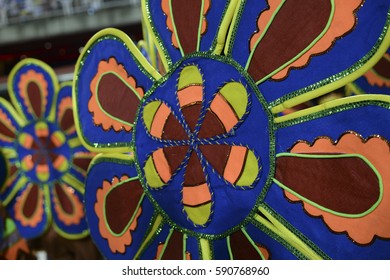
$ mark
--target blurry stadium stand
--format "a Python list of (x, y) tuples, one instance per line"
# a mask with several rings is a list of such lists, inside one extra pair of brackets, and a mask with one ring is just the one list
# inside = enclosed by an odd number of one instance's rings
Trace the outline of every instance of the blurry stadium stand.
[(115, 27), (122, 30), (135, 40), (139, 40), (142, 33), (141, 28), (141, 17), (140, 0), (0, 0), (0, 95), (6, 97), (7, 93), (6, 86), (7, 75), (14, 65), (21, 59), (25, 57), (33, 57), (42, 60), (52, 66), (56, 71), (61, 82), (72, 78), (73, 65), (77, 59), (79, 51), (93, 34), (106, 27)]

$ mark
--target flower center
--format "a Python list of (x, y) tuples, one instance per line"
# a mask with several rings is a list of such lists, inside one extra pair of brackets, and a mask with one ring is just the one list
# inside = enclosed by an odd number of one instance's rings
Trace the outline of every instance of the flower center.
[(219, 235), (226, 233), (243, 224), (260, 200), (260, 195), (268, 179), (269, 172), (272, 167), (270, 155), (274, 136), (270, 124), (270, 114), (257, 87), (245, 71), (233, 62), (217, 56), (204, 56), (200, 55), (183, 61), (176, 66), (145, 100), (138, 115), (134, 137), (137, 164), (141, 173), (140, 177), (145, 190), (159, 211), (177, 227), (186, 232)]
[(43, 183), (52, 181), (58, 179), (68, 170), (70, 157), (70, 149), (65, 135), (56, 124), (42, 121), (38, 121), (30, 123), (24, 127), (18, 136), (16, 145), (20, 166), (25, 175), (32, 181), (38, 183)]

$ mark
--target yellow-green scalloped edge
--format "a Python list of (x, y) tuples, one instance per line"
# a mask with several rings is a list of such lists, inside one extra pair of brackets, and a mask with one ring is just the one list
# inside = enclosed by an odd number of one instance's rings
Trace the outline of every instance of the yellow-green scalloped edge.
[(116, 37), (123, 41), (128, 49), (138, 62), (144, 69), (147, 72), (156, 80), (160, 80), (161, 76), (156, 69), (151, 66), (147, 60), (142, 54), (135, 43), (133, 42), (127, 34), (118, 29), (112, 28), (107, 28), (98, 32), (88, 41), (80, 55), (76, 63), (73, 80), (72, 92), (73, 114), (77, 133), (83, 146), (90, 151), (99, 153), (102, 152), (128, 152), (132, 151), (132, 148), (128, 146), (122, 147), (116, 147), (112, 146), (108, 147), (103, 147), (95, 146), (91, 143), (90, 145), (84, 137), (79, 121), (79, 117), (77, 107), (78, 100), (76, 91), (78, 80), (78, 73), (80, 72), (82, 61), (86, 55), (90, 47), (95, 43), (101, 38), (105, 36), (111, 36)]
[(329, 109), (348, 104), (352, 104), (360, 102), (369, 101), (380, 101), (385, 102), (390, 104), (390, 96), (386, 95), (378, 94), (362, 94), (364, 95), (359, 95), (342, 98), (330, 101), (310, 108), (302, 110), (286, 115), (274, 118), (275, 123), (279, 124), (288, 121), (295, 119), (313, 114)]
[(271, 108), (272, 113), (276, 114), (309, 100), (331, 92), (346, 85), (347, 84), (357, 79), (363, 75), (377, 63), (381, 59), (388, 49), (390, 45), (390, 28), (387, 29), (386, 34), (377, 51), (363, 66), (354, 72), (345, 76), (342, 78), (332, 83), (326, 85), (317, 89), (302, 94), (285, 101)]
[(27, 118), (25, 114), (19, 105), (13, 89), (13, 83), (16, 73), (23, 67), (27, 65), (33, 64), (44, 69), (48, 73), (52, 80), (54, 93), (51, 106), (49, 109), (50, 111), (47, 120), (54, 122), (52, 111), (53, 111), (53, 105), (56, 99), (59, 88), (59, 84), (57, 76), (55, 72), (49, 65), (42, 61), (37, 59), (31, 58), (26, 58), (17, 63), (12, 69), (9, 75), (7, 86), (8, 86), (8, 90), (11, 101), (14, 107), (16, 108), (17, 112), (27, 120)]

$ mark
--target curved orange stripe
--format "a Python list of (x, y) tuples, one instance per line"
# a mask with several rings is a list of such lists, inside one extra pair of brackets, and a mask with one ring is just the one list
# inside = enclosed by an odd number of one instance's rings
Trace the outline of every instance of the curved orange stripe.
[(203, 204), (207, 202), (211, 201), (211, 194), (208, 187), (206, 183), (201, 185), (188, 187), (184, 186), (183, 189), (183, 204), (189, 206), (195, 206)]
[(168, 118), (171, 113), (171, 110), (163, 103), (162, 103), (156, 112), (151, 127), (151, 134), (156, 137), (161, 138), (165, 124)]
[(165, 183), (167, 183), (171, 177), (172, 176), (169, 164), (167, 160), (163, 151), (163, 149), (158, 149), (160, 150), (154, 151), (152, 157), (153, 157), (153, 161), (155, 165), (157, 171), (160, 177), (163, 181)]
[(39, 173), (49, 173), (49, 168), (47, 164), (39, 164), (38, 166), (37, 164), (36, 171)]
[(239, 119), (237, 117), (235, 113), (224, 97), (219, 93), (215, 96), (215, 97), (210, 107), (212, 111), (216, 114), (221, 121), (225, 128), (226, 132), (230, 131), (237, 123)]
[(177, 94), (178, 96), (180, 107), (184, 107), (184, 106), (198, 102), (202, 102), (203, 94), (203, 89), (201, 85), (192, 85), (190, 86), (179, 90)]
[(61, 166), (63, 163), (67, 161), (65, 157), (62, 155), (58, 155), (53, 164), (54, 167), (58, 170)]
[(24, 164), (24, 166), (28, 169), (24, 169), (28, 171), (31, 170), (34, 166), (34, 162), (33, 164), (32, 157), (28, 155), (26, 156), (22, 159), (22, 161)]
[(243, 168), (245, 164), (245, 160), (247, 152), (247, 148), (240, 146), (232, 146), (231, 149), (229, 157), (226, 165), (225, 170), (223, 175), (226, 180), (233, 184), (236, 183), (239, 178)]

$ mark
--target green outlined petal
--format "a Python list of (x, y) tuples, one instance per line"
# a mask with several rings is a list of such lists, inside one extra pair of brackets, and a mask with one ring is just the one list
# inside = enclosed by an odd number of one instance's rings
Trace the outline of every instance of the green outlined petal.
[(238, 82), (229, 82), (221, 88), (212, 101), (210, 107), (207, 111), (199, 133), (199, 138), (209, 138), (229, 132), (237, 125), (247, 111), (248, 101), (248, 95), (244, 86)]
[(59, 87), (57, 77), (53, 69), (42, 61), (28, 58), (21, 61), (12, 69), (8, 82), (8, 89), (12, 102), (22, 116), (23, 116), (28, 120), (49, 117), (51, 113), (54, 99), (55, 99)]
[(89, 150), (98, 152), (103, 151), (130, 151), (131, 131), (140, 100), (151, 87), (155, 81), (161, 77), (156, 70), (150, 64), (130, 38), (124, 33), (116, 29), (109, 28), (99, 32), (89, 40), (82, 52), (76, 65), (73, 87), (74, 95), (73, 102), (75, 113), (75, 121), (77, 130), (83, 143)]
[(59, 183), (54, 183), (51, 187), (51, 209), (56, 232), (63, 237), (70, 239), (78, 239), (88, 235), (88, 229), (85, 217), (84, 204), (84, 198), (83, 193), (76, 188), (66, 183), (63, 182)]
[(24, 183), (21, 189), (17, 193), (15, 197), (7, 206), (8, 212), (14, 221), (19, 231), (20, 235), (27, 239), (34, 238), (42, 235), (49, 225), (49, 213), (44, 189), (47, 188), (47, 185), (40, 186), (36, 184), (27, 182), (24, 178)]
[(122, 130), (131, 131), (140, 100), (144, 95), (144, 90), (137, 85), (137, 80), (126, 72), (124, 66), (118, 63), (115, 58), (111, 57), (108, 61), (99, 61), (98, 70), (91, 82), (90, 88), (92, 95), (88, 104), (88, 109), (93, 115), (94, 125), (101, 126), (105, 130), (112, 129), (117, 132)]
[(108, 259), (133, 259), (140, 248), (145, 237), (153, 216), (154, 216), (154, 210), (150, 202), (146, 198), (142, 187), (138, 179), (134, 163), (132, 157), (128, 155), (118, 154), (100, 154), (94, 159), (89, 169), (86, 182), (85, 203), (85, 208), (91, 235), (100, 252)]
[[(350, 1), (334, 0), (322, 0), (315, 3), (311, 1), (286, 1), (280, 0), (268, 1), (259, 1), (250, 0), (240, 2), (237, 8), (227, 46), (226, 53), (246, 68), (257, 83), (261, 92), (273, 108), (272, 112), (277, 113), (337, 89), (354, 80), (363, 74), (379, 60), (388, 47), (390, 36), (388, 29), (390, 17), (388, 12), (390, 7), (387, 1), (370, 2), (357, 0)], [(365, 36), (365, 40), (360, 39)]]
[(14, 162), (9, 162), (8, 165), (8, 175), (4, 184), (0, 190), (0, 197), (3, 204), (6, 205), (8, 204), (20, 188), (26, 183), (26, 179), (22, 175), (20, 168), (18, 168)]
[(167, 18), (166, 21), (166, 25), (172, 34), (171, 38), (173, 47), (180, 49), (182, 55), (188, 54), (199, 50), (200, 37), (207, 31), (207, 24), (206, 15), (210, 7), (210, 0), (191, 0), (186, 2), (174, 0), (161, 0), (161, 7)]
[(144, 123), (148, 132), (154, 137), (165, 140), (187, 140), (188, 136), (183, 127), (167, 105), (160, 101), (153, 101), (145, 105), (144, 109), (142, 114)]
[[(341, 37), (350, 32), (354, 27), (356, 23), (356, 19), (355, 12), (362, 3), (362, 0), (346, 1), (337, 0), (310, 1), (270, 1), (270, 9), (261, 14), (257, 23), (259, 31), (252, 36), (250, 43), (251, 55), (248, 64), (248, 71), (255, 80), (260, 82), (265, 80), (270, 77), (277, 80), (285, 78), (288, 74), (290, 68), (301, 68), (305, 66), (313, 55), (317, 55), (328, 51), (339, 37)], [(289, 49), (281, 51), (285, 44), (289, 45)], [(266, 56), (261, 55), (265, 53), (270, 54)]]
[(163, 64), (166, 70), (174, 63), (180, 59), (185, 55), (195, 51), (215, 51), (219, 53), (222, 51), (226, 36), (234, 10), (236, 4), (236, 0), (222, 1), (198, 0), (185, 1), (171, 0), (143, 0), (141, 5), (143, 14), (148, 32), (153, 38), (156, 45)]
[[(292, 154), (277, 154), (275, 179), (278, 185), (282, 186), (286, 191), (323, 210), (334, 213), (341, 216), (360, 216), (373, 211), (381, 199), (382, 193), (382, 189), (381, 178), (377, 172), (366, 159), (360, 156), (348, 154), (343, 155), (301, 154), (290, 153)], [(355, 170), (347, 173), (343, 171), (350, 169), (348, 170)]]
[[(301, 155), (297, 158), (314, 157), (312, 162), (306, 171), (296, 172), (301, 175), (300, 183), (308, 182), (314, 179), (322, 182), (311, 184), (311, 191), (315, 191), (316, 187), (327, 182), (333, 187), (323, 185), (321, 190), (317, 194), (323, 198), (328, 197), (327, 204), (315, 200), (314, 196), (307, 193), (303, 196), (291, 189), (285, 192), (289, 199), (295, 201), (301, 201), (308, 216), (322, 217), (323, 221), (332, 232), (343, 233), (347, 234), (352, 241), (361, 244), (369, 244), (375, 241), (376, 237), (385, 238), (390, 238), (390, 224), (388, 219), (382, 219), (389, 208), (389, 176), (386, 170), (387, 162), (390, 158), (389, 151), (389, 142), (390, 136), (387, 129), (384, 125), (390, 117), (390, 102), (388, 96), (382, 95), (359, 95), (326, 103), (289, 116), (286, 120), (279, 123), (280, 119), (276, 119), (278, 123), (277, 141), (278, 153), (283, 155), (286, 151)], [(278, 174), (276, 180), (284, 181), (282, 172)], [(326, 162), (335, 161), (326, 171)], [(344, 161), (344, 167), (340, 166), (335, 172), (334, 168)], [(336, 202), (339, 206), (330, 205), (331, 201)], [(380, 227), (376, 222), (381, 219)], [(349, 201), (343, 201), (347, 196)], [(272, 203), (272, 208), (278, 208)], [(339, 189), (333, 190), (337, 185)], [(350, 205), (354, 201), (356, 205)], [(313, 169), (315, 165), (319, 168)], [(365, 181), (366, 185), (361, 184)]]

